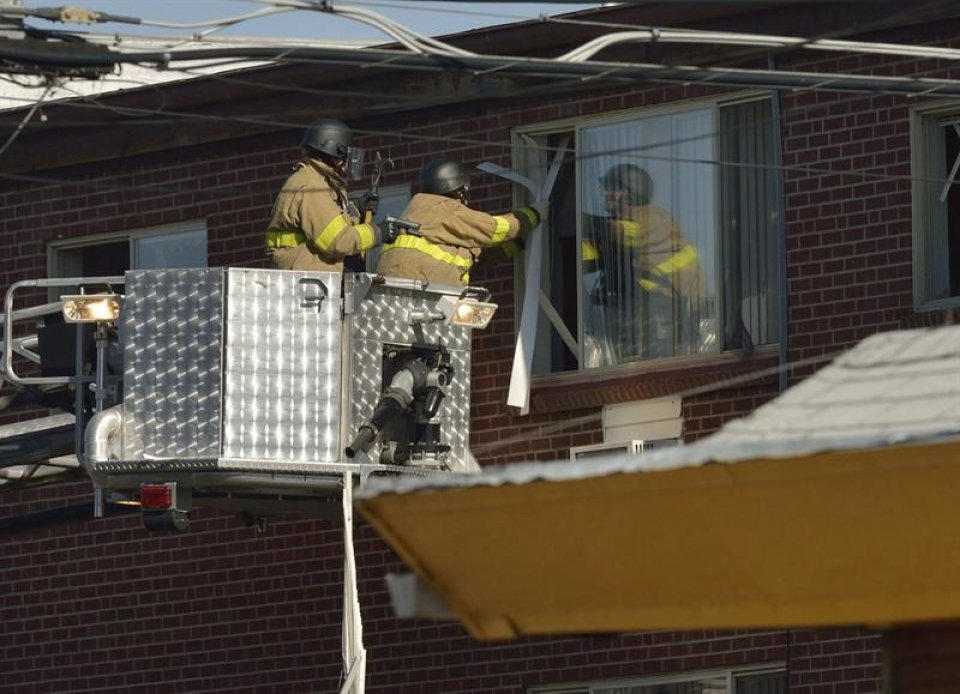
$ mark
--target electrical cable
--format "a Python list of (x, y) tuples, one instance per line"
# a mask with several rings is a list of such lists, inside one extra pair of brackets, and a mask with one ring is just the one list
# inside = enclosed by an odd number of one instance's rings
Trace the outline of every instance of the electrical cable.
[(36, 101), (21, 121), (14, 131), (0, 148), (0, 157), (10, 147), (33, 117), (35, 113), (39, 110), (45, 98), (50, 92), (54, 84), (50, 84)]
[[(326, 11), (376, 25), (407, 47), (410, 53), (379, 49), (294, 48), (281, 52), (263, 47), (246, 48), (239, 51), (224, 49), (169, 51), (162, 53), (113, 53), (109, 56), (75, 54), (59, 57), (57, 62), (75, 67), (100, 67), (126, 62), (156, 63), (165, 66), (175, 61), (232, 58), (257, 58), (275, 61), (295, 59), (333, 64), (351, 63), (386, 64), (414, 69), (456, 69), (484, 74), (492, 71), (537, 76), (595, 78), (665, 78), (691, 82), (700, 81), (729, 86), (746, 86), (774, 88), (818, 87), (822, 89), (881, 91), (895, 93), (960, 95), (960, 83), (954, 80), (925, 81), (895, 76), (875, 75), (864, 77), (848, 74), (789, 72), (739, 68), (706, 68), (635, 63), (617, 63), (595, 62), (586, 58), (623, 37), (603, 37), (569, 53), (560, 61), (536, 58), (519, 58), (473, 54), (413, 32), (373, 12), (351, 7), (324, 9), (299, 0), (281, 0), (284, 6)], [(42, 51), (26, 51), (0, 51), (0, 57), (41, 65), (50, 63), (49, 55)], [(955, 58), (956, 54), (940, 50), (932, 56)], [(642, 34), (630, 32), (629, 36), (634, 38)], [(741, 36), (727, 40), (746, 40)]]

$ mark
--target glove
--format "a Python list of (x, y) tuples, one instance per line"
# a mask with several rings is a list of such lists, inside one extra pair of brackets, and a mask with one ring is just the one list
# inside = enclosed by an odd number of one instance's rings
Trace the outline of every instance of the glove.
[(368, 219), (372, 219), (376, 217), (380, 200), (379, 194), (372, 191), (368, 191), (360, 198), (359, 205), (360, 218), (364, 220)]
[(389, 222), (384, 222), (379, 225), (372, 225), (377, 231), (377, 237), (380, 242), (376, 245), (381, 245), (393, 243), (396, 239), (400, 232), (397, 226)]
[(536, 211), (539, 217), (539, 222), (541, 225), (546, 223), (549, 215), (550, 205), (549, 200), (539, 200), (530, 204), (530, 207)]

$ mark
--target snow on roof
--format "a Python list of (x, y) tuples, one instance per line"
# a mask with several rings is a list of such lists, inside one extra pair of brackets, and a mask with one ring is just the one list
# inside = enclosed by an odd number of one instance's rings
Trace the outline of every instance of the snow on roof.
[(423, 477), (372, 478), (358, 490), (358, 498), (371, 498), (380, 494), (415, 492), (422, 489), (524, 484), (537, 481), (554, 481), (697, 466), (713, 462), (729, 463), (770, 458), (799, 458), (825, 452), (877, 448), (899, 444), (947, 441), (960, 437), (960, 325), (885, 332), (870, 336), (813, 375), (745, 417), (727, 423), (719, 432), (689, 445), (650, 451), (638, 456), (621, 453), (574, 462), (526, 463), (486, 469), (478, 475), (438, 475)]

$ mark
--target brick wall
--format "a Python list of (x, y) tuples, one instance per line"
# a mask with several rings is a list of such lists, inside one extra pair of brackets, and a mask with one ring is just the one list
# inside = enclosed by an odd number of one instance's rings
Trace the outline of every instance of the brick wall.
[[(332, 522), (274, 519), (261, 534), (229, 515), (202, 509), (187, 534), (159, 535), (142, 530), (138, 516), (78, 520), (65, 525), (41, 525), (15, 535), (0, 535), (0, 581), (5, 597), (0, 604), (0, 690), (12, 693), (110, 691), (167, 692), (337, 692), (340, 673), (342, 537)], [(382, 576), (404, 568), (371, 529), (361, 524), (356, 539), (365, 645), (368, 651), (368, 691), (386, 694), (521, 693), (531, 686), (662, 674), (777, 662), (788, 666), (792, 693), (836, 694), (880, 692), (879, 637), (855, 630), (614, 634), (478, 644), (456, 624), (417, 620), (402, 622), (393, 617)], [(4, 515), (89, 500), (87, 484), (5, 493)]]
[[(850, 347), (871, 334), (885, 330), (940, 324), (954, 320), (952, 311), (934, 311), (917, 314), (913, 311), (913, 255), (909, 108), (922, 101), (889, 95), (866, 96), (812, 90), (786, 93), (783, 100), (784, 189), (786, 206), (789, 355), (790, 362), (816, 361)], [(877, 70), (893, 76), (950, 75), (950, 66), (928, 62), (864, 56), (811, 60), (796, 67), (828, 72)], [(812, 373), (822, 362), (802, 365), (791, 372), (798, 379)], [(926, 39), (942, 43), (954, 42), (952, 35)]]
[(895, 694), (934, 694), (957, 691), (960, 687), (960, 630), (955, 622), (896, 629), (885, 634), (884, 643), (888, 672), (889, 691)]

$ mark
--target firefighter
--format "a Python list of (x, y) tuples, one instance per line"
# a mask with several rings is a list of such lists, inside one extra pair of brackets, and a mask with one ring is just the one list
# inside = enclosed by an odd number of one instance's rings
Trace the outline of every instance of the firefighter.
[(344, 259), (394, 239), (396, 231), (370, 223), (360, 223), (366, 210), (359, 210), (347, 199), (346, 180), (355, 180), (360, 177), (363, 151), (353, 147), (353, 133), (349, 127), (337, 120), (319, 119), (310, 124), (304, 132), (301, 142), (302, 158), (295, 166), (276, 199), (266, 235), (267, 254), (274, 268), (322, 271), (343, 271)]
[(547, 216), (548, 202), (540, 201), (507, 214), (491, 215), (468, 207), (469, 175), (460, 163), (446, 158), (429, 162), (421, 171), (419, 178), (419, 193), (414, 196), (403, 213), (402, 218), (421, 225), (417, 234), (402, 234), (394, 242), (384, 244), (377, 270), (379, 274), (445, 284), (468, 284), (470, 271), (484, 249), (509, 257), (517, 241), (535, 227)]
[(612, 299), (624, 310), (639, 315), (621, 316), (620, 325), (635, 324), (637, 343), (630, 351), (646, 357), (669, 356), (687, 349), (696, 336), (688, 334), (691, 311), (698, 311), (705, 285), (697, 249), (686, 237), (674, 217), (666, 210), (652, 203), (652, 181), (645, 169), (633, 164), (623, 163), (611, 167), (600, 179), (606, 215), (606, 229), (597, 244), (585, 239), (583, 254), (585, 265), (603, 268), (607, 293), (612, 291), (620, 297)]

